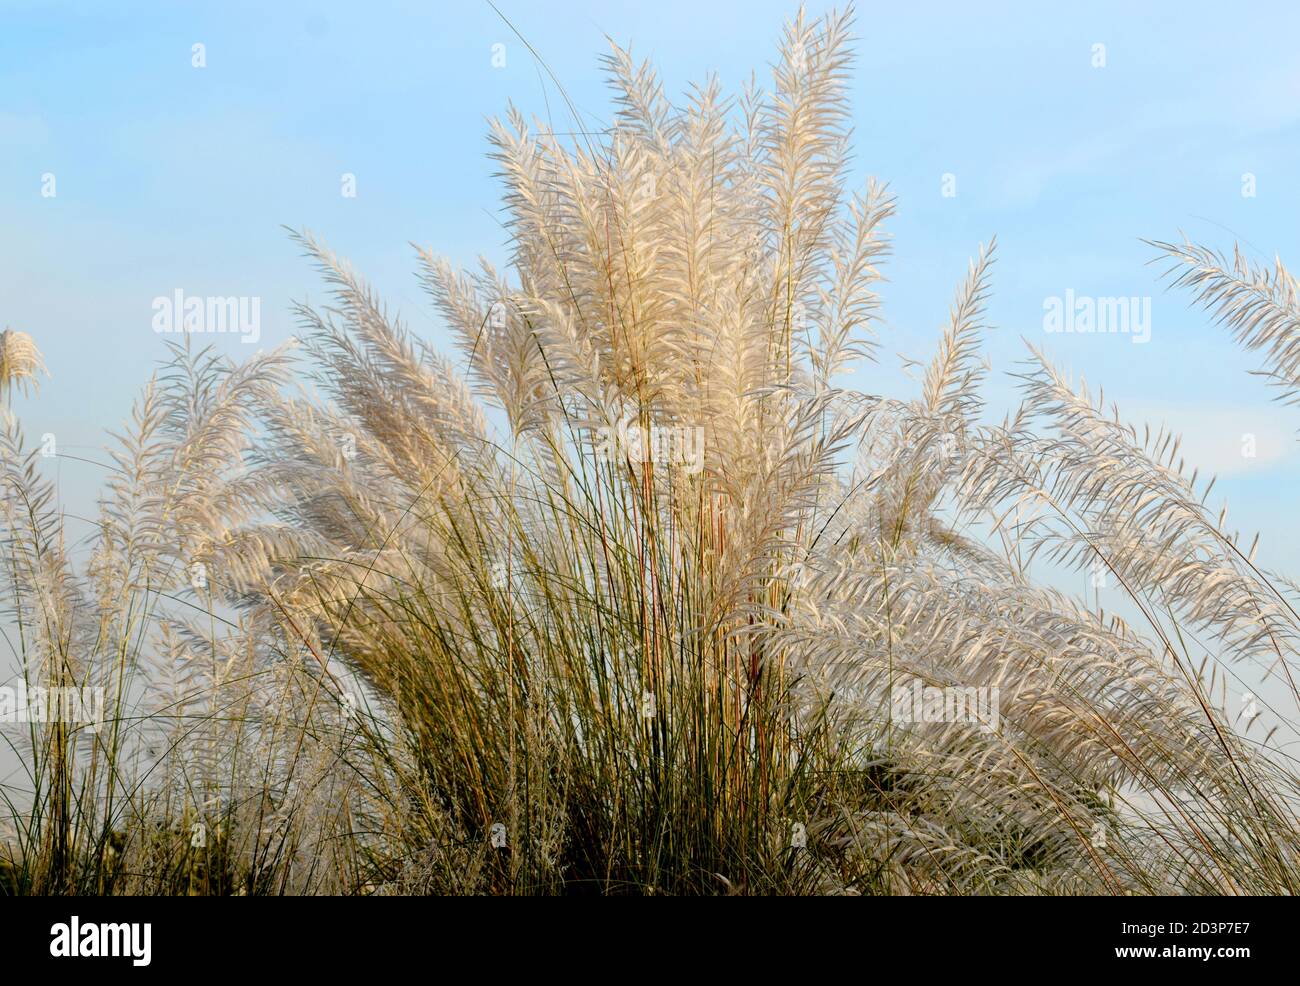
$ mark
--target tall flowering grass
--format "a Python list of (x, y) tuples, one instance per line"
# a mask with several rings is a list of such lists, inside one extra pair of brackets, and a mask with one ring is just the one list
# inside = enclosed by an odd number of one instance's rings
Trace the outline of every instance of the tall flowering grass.
[[(1296, 585), (1257, 566), (1165, 435), (1140, 434), (1030, 349), (1017, 412), (995, 425), (985, 415), (984, 307), (994, 279), (992, 242), (969, 264), (915, 399), (896, 401), (846, 386), (846, 371), (876, 354), (881, 272), (894, 203), (883, 184), (848, 190), (850, 16), (788, 24), (770, 90), (727, 98), (713, 79), (672, 105), (652, 69), (615, 47), (605, 62), (617, 112), (607, 132), (567, 142), (513, 110), (491, 130), (513, 249), (508, 270), (460, 271), (422, 249), (419, 278), (460, 345), (451, 359), (408, 332), (350, 267), (307, 233), (294, 234), (331, 291), (327, 305), (299, 307), (300, 344), (237, 364), (183, 345), (145, 391), (117, 445), (94, 545), (80, 553), (66, 546), (60, 514), (11, 415), (0, 448), (7, 532), (3, 585), (29, 681), (105, 688), (111, 710), (100, 728), (30, 723), (20, 744), (31, 790), (12, 804), (3, 878), (16, 892), (207, 893), (1295, 893), (1299, 884), (1295, 770), (1280, 736), (1252, 737), (1214, 695), (1227, 669), (1249, 664), (1276, 677), (1295, 700)], [(1193, 245), (1156, 244), (1174, 273), (1294, 390), (1300, 307), (1290, 273), (1233, 266)], [(1143, 617), (1131, 626), (1033, 578), (1035, 558), (1110, 574)], [(899, 695), (996, 695), (996, 716), (900, 714)]]

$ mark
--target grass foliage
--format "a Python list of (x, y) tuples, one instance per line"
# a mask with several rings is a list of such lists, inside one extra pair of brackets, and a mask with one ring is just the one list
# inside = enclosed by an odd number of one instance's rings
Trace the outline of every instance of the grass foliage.
[[(1165, 435), (1137, 431), (1032, 348), (1019, 368), (1020, 408), (997, 425), (985, 413), (984, 311), (994, 275), (992, 242), (969, 265), (914, 400), (891, 400), (844, 385), (854, 364), (875, 359), (891, 197), (882, 184), (848, 190), (850, 16), (836, 13), (787, 25), (769, 89), (729, 98), (709, 79), (672, 105), (652, 69), (616, 47), (605, 60), (616, 112), (608, 131), (565, 141), (512, 110), (490, 133), (513, 248), (508, 270), (460, 271), (420, 250), (419, 279), (460, 344), (452, 359), (412, 335), (350, 267), (307, 233), (295, 234), (330, 290), (326, 304), (298, 308), (301, 342), (236, 364), (212, 351), (177, 345), (117, 437), (93, 539), (70, 545), (53, 491), (11, 413), (0, 436), (5, 541), (1, 580), (13, 650), (30, 685), (104, 688), (108, 709), (100, 728), (61, 722), (5, 726), (24, 775), (3, 788), (10, 817), (0, 848), (0, 888), (17, 893), (1291, 894), (1300, 888), (1295, 768), (1282, 735), (1257, 736), (1225, 706), (1229, 676), (1270, 675), (1295, 700), (1296, 584), (1258, 567)], [(1300, 384), (1300, 299), (1285, 268), (1256, 270), (1189, 244), (1154, 244), (1176, 281), (1225, 322), (1291, 396)], [(948, 688), (999, 688), (998, 728), (891, 717), (892, 688), (912, 680)], [(1102, 572), (1142, 616), (1133, 626), (1043, 581), (1043, 568)], [(642, 455), (601, 438), (617, 429), (703, 437), (700, 459)], [(6, 382), (32, 382), (40, 354), (5, 334)]]

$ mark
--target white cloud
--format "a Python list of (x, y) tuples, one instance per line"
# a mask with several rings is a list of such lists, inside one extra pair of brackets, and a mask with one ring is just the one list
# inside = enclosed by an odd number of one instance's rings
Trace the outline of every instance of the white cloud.
[(1293, 454), (1297, 444), (1296, 426), (1300, 426), (1300, 415), (1288, 422), (1285, 408), (1277, 404), (1269, 406), (1218, 406), (1152, 405), (1128, 408), (1124, 418), (1138, 425), (1149, 423), (1153, 430), (1161, 424), (1182, 437), (1180, 452), (1189, 470), (1198, 468), (1202, 476), (1209, 474), (1225, 477), (1265, 471), (1275, 466)]

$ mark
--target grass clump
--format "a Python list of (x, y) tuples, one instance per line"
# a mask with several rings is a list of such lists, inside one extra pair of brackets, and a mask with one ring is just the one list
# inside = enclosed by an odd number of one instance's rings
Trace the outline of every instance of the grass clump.
[[(326, 306), (300, 306), (301, 344), (238, 364), (184, 346), (146, 391), (118, 448), (93, 544), (68, 550), (58, 514), (11, 417), (3, 445), (7, 591), (31, 682), (105, 688), (110, 710), (99, 730), (33, 723), (24, 741), (33, 798), (15, 807), (3, 886), (21, 893), (1293, 893), (1298, 886), (1294, 767), (1275, 738), (1249, 739), (1223, 708), (1223, 674), (1244, 663), (1276, 674), (1291, 697), (1297, 630), (1293, 583), (1261, 570), (1205, 502), (1209, 487), (1184, 473), (1169, 435), (1140, 435), (1032, 349), (1020, 374), (1023, 403), (1000, 424), (986, 421), (982, 346), (995, 245), (972, 260), (914, 400), (892, 400), (845, 385), (846, 373), (876, 354), (884, 228), (895, 206), (883, 184), (848, 191), (850, 16), (788, 24), (770, 91), (727, 99), (712, 79), (672, 106), (650, 68), (616, 47), (606, 60), (617, 115), (606, 133), (567, 144), (513, 111), (491, 131), (513, 246), (509, 270), (459, 271), (421, 249), (420, 279), (460, 344), (456, 362), (409, 333), (351, 268), (308, 234), (296, 234), (332, 291)], [(1289, 273), (1232, 268), (1192, 246), (1158, 245), (1177, 273), (1295, 388), (1296, 296)], [(1144, 617), (1131, 626), (1031, 577), (1037, 556), (1059, 566), (1108, 571)], [(900, 715), (899, 694), (914, 686), (998, 697), (992, 720)], [(316, 388), (291, 391), (297, 370)]]

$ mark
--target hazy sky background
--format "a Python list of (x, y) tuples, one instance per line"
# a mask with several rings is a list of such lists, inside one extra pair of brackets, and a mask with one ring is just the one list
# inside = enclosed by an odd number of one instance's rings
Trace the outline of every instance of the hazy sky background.
[[(293, 335), (290, 301), (321, 297), (321, 285), (280, 226), (309, 227), (358, 267), (419, 334), (446, 338), (414, 278), (413, 240), (468, 266), (481, 253), (500, 263), (507, 255), (484, 121), (513, 103), (565, 130), (574, 128), (553, 81), (488, 3), (32, 2), (0, 1), (0, 322), (35, 337), (54, 375), (37, 398), (17, 402), (30, 438), (53, 432), (61, 450), (90, 455), (121, 422), (168, 339), (151, 331), (152, 299), (173, 293), (260, 296), (264, 347)], [(861, 385), (900, 396), (917, 392), (895, 354), (928, 359), (968, 259), (994, 233), (999, 238), (989, 350), (996, 371), (1014, 370), (1028, 339), (1105, 391), (1132, 419), (1167, 422), (1183, 432), (1190, 459), (1217, 473), (1238, 527), (1264, 530), (1263, 561), (1296, 572), (1300, 531), (1294, 500), (1300, 411), (1280, 407), (1250, 370), (1259, 366), (1179, 293), (1165, 293), (1143, 238), (1191, 237), (1229, 251), (1235, 238), (1253, 259), (1300, 258), (1298, 4), (1131, 3), (1083, 5), (859, 3), (859, 58), (854, 85), (856, 179), (880, 176), (899, 197), (880, 363), (863, 374)], [(590, 128), (609, 120), (609, 104), (597, 60), (611, 37), (656, 61), (671, 96), (713, 70), (733, 92), (754, 72), (767, 88), (781, 25), (796, 5), (785, 2), (571, 0), (548, 4), (499, 0), (499, 7), (553, 71)], [(1122, 335), (1045, 335), (1043, 300), (1069, 290), (1092, 296), (1152, 296), (1152, 341), (1141, 346)], [(90, 510), (97, 472), (59, 459), (63, 495), (75, 513)], [(237, 357), (251, 352), (234, 337), (207, 337)], [(993, 400), (1010, 405), (1011, 381), (994, 378)], [(340, 195), (342, 173), (356, 174), (357, 198)], [(1257, 435), (1257, 458), (1241, 456), (1242, 434)], [(41, 197), (43, 174), (56, 175), (57, 197)], [(193, 44), (206, 46), (206, 69), (191, 67)], [(956, 175), (957, 196), (941, 196), (943, 174)], [(1245, 172), (1255, 174), (1257, 197), (1242, 197)], [(492, 66), (492, 45), (505, 44), (505, 67)], [(1105, 44), (1106, 67), (1092, 67), (1096, 43)]]

